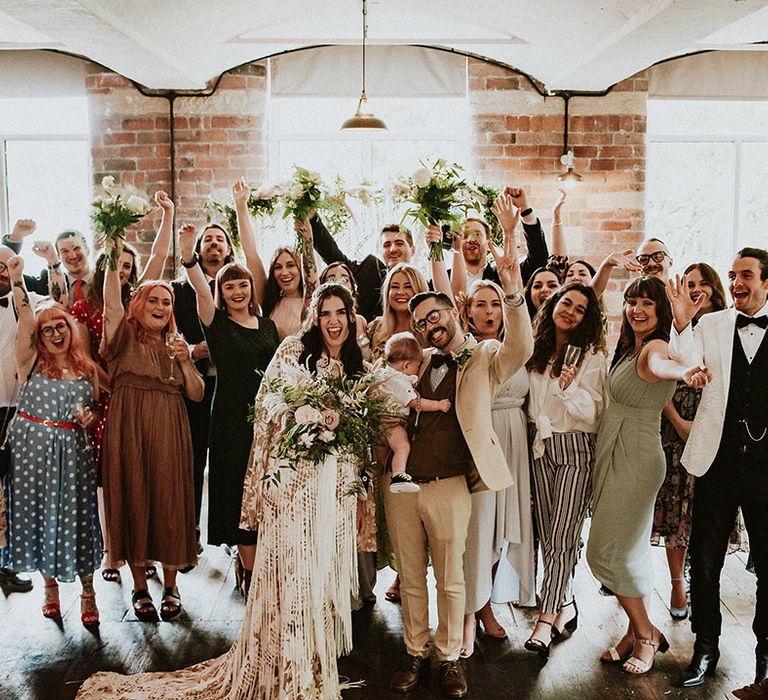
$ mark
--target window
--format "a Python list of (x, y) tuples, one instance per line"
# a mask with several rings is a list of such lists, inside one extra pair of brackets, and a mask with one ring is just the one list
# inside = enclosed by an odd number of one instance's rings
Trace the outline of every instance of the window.
[(765, 247), (768, 240), (765, 225), (768, 209), (768, 101), (648, 100), (648, 149), (646, 175), (646, 235), (660, 238), (667, 243), (679, 273), (689, 264), (700, 261), (708, 262), (716, 268), (725, 283), (728, 269), (736, 250), (744, 246)]
[[(74, 228), (87, 234), (89, 227), (90, 178), (87, 105), (85, 97), (58, 97), (50, 98), (0, 99), (0, 224), (4, 233), (9, 232), (17, 218), (31, 218), (37, 222), (37, 230), (31, 239), (53, 241), (58, 233), (65, 228)], [(34, 274), (44, 268), (44, 261), (31, 253), (30, 240), (25, 245), (25, 270)]]

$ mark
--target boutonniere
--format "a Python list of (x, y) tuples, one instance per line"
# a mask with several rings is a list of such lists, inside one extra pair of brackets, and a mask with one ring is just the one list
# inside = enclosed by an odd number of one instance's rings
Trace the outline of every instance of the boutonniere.
[(458, 368), (463, 368), (465, 364), (469, 361), (472, 355), (472, 348), (466, 348), (466, 347), (458, 352), (454, 352), (450, 353), (452, 358), (456, 361)]

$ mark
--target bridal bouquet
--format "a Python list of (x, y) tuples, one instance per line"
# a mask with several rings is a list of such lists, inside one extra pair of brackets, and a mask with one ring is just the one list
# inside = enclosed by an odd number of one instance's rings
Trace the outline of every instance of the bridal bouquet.
[[(223, 217), (225, 226), (235, 247), (240, 251), (241, 245), (235, 208), (226, 201), (227, 195), (223, 193), (220, 197), (212, 196), (204, 202), (203, 207), (209, 224), (215, 218)], [(247, 203), (247, 207), (250, 215), (255, 218), (272, 216), (283, 193), (279, 185), (268, 186), (263, 185), (258, 188), (251, 188)]]
[[(356, 379), (337, 378), (329, 372), (312, 373), (307, 366), (288, 361), (277, 378), (263, 378), (264, 393), (254, 412), (254, 422), (270, 422), (276, 425), (275, 438), (271, 444), (272, 456), (280, 468), (296, 468), (302, 461), (318, 464), (332, 454), (345, 455), (361, 466), (366, 466), (371, 462), (370, 449), (383, 434), (380, 425), (382, 417), (392, 412), (392, 407), (375, 395), (376, 376), (370, 373)], [(265, 475), (264, 479), (276, 484), (280, 482), (280, 469), (275, 472)]]
[(118, 240), (124, 241), (127, 228), (136, 223), (151, 210), (150, 201), (146, 194), (129, 185), (123, 187), (116, 185), (115, 179), (111, 176), (107, 176), (102, 179), (101, 186), (103, 193), (95, 198), (92, 203), (91, 219), (96, 235), (97, 244), (103, 246), (105, 254), (105, 260), (109, 269), (113, 270), (117, 269), (117, 257), (116, 253)]
[[(405, 212), (403, 219), (410, 218), (422, 224), (425, 228), (432, 224), (439, 225), (443, 223), (457, 225), (470, 209), (481, 210), (483, 196), (466, 182), (463, 169), (457, 164), (448, 164), (444, 159), (438, 159), (430, 168), (422, 161), (420, 167), (404, 182), (395, 183), (395, 197), (397, 201), (403, 201), (411, 205)], [(430, 260), (443, 260), (443, 250), (450, 250), (452, 246), (452, 236), (444, 236), (442, 242), (430, 244)]]

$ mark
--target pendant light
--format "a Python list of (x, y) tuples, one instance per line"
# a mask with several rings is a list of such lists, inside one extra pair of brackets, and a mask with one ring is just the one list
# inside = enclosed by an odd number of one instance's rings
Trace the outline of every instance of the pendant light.
[(366, 51), (367, 29), (367, 9), (366, 0), (362, 0), (362, 89), (355, 113), (352, 117), (346, 120), (340, 127), (342, 130), (353, 129), (387, 129), (386, 125), (383, 121), (367, 111), (367, 99), (365, 86), (366, 82)]
[(560, 163), (566, 167), (566, 171), (557, 176), (557, 181), (567, 188), (570, 188), (579, 183), (583, 180), (583, 176), (578, 173), (574, 170), (574, 155), (573, 150), (568, 148), (569, 104), (570, 95), (567, 93), (563, 93), (564, 107), (564, 126), (563, 149), (563, 154), (560, 158)]

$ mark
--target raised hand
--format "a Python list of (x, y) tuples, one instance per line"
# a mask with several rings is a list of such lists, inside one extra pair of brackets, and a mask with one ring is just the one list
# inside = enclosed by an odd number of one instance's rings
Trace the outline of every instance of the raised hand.
[(58, 257), (55, 249), (53, 245), (50, 241), (37, 241), (32, 247), (32, 252), (47, 261), (48, 265), (53, 265), (58, 262)]
[(165, 191), (159, 190), (154, 195), (154, 201), (162, 210), (164, 214), (173, 214), (175, 207), (173, 201)]
[(426, 230), (425, 239), (429, 248), (434, 244), (440, 244), (442, 241), (443, 235), (440, 227), (434, 224), (430, 224)]
[(618, 267), (631, 272), (641, 272), (643, 267), (639, 264), (634, 256), (634, 252), (631, 248), (625, 251), (613, 253), (606, 258), (606, 263), (613, 267)]
[(512, 203), (519, 209), (524, 211), (529, 208), (526, 194), (523, 188), (515, 187), (505, 187), (504, 194), (510, 196), (512, 199)]
[(513, 231), (517, 225), (519, 218), (519, 210), (516, 210), (512, 197), (505, 192), (498, 196), (492, 207), (492, 212), (496, 217), (500, 224), (504, 232)]
[(712, 378), (711, 373), (706, 366), (697, 366), (699, 365), (688, 368), (682, 375), (682, 379), (689, 388), (703, 388)]
[(233, 183), (232, 189), (232, 197), (236, 208), (247, 206), (248, 199), (250, 196), (250, 189), (242, 178)]
[(559, 212), (563, 205), (567, 197), (567, 193), (565, 189), (559, 187), (559, 195), (553, 207), (554, 212)]
[(302, 220), (294, 217), (294, 228), (295, 232), (308, 242), (312, 242), (312, 230), (308, 217)]
[(26, 237), (32, 234), (36, 229), (36, 222), (31, 219), (20, 219), (16, 221), (9, 237), (11, 241), (20, 242)]
[(186, 223), (179, 229), (178, 236), (179, 246), (181, 258), (184, 261), (189, 261), (193, 258), (197, 233), (196, 227), (192, 224)]
[(10, 280), (13, 282), (21, 281), (23, 277), (24, 261), (20, 256), (15, 255), (10, 257), (7, 263), (7, 267)]
[(521, 290), (522, 286), (519, 263), (516, 256), (516, 240), (515, 231), (519, 218), (519, 210), (515, 212), (512, 228), (504, 230), (503, 250), (499, 251), (492, 241), (488, 240), (488, 248), (494, 259), (502, 286), (505, 294), (512, 294)]
[(700, 296), (695, 302), (691, 297), (688, 289), (686, 276), (675, 275), (676, 278), (667, 280), (666, 293), (671, 305), (676, 327), (678, 331), (682, 331), (696, 315), (706, 297)]

